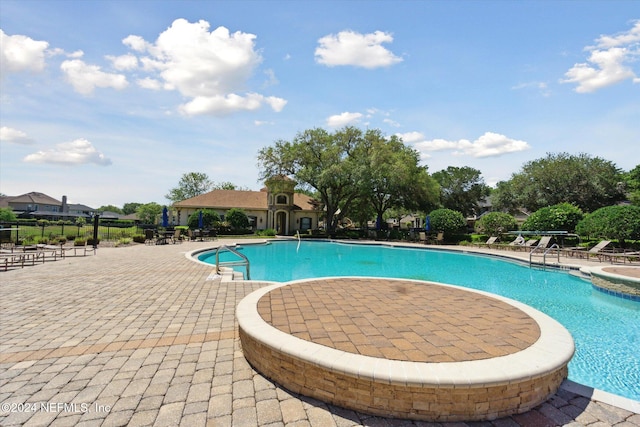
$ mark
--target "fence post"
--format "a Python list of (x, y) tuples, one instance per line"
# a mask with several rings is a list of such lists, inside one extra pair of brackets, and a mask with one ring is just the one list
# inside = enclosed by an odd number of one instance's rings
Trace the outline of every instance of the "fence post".
[(94, 215), (93, 234), (93, 246), (94, 250), (97, 249), (98, 241), (99, 220), (99, 214)]

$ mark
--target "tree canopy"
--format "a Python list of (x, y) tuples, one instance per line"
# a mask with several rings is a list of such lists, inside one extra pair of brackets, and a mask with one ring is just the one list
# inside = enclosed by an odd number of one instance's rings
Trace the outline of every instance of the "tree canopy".
[(490, 193), (490, 188), (485, 184), (480, 171), (470, 167), (455, 167), (451, 166), (446, 169), (433, 173), (433, 178), (440, 184), (440, 200), (443, 207), (449, 209), (458, 211), (467, 217), (479, 213), (479, 203), (485, 199)]
[(246, 213), (243, 209), (236, 208), (232, 208), (226, 212), (225, 216), (225, 220), (233, 229), (237, 230), (241, 230), (245, 229), (249, 227), (250, 223), (249, 219)]
[(564, 231), (573, 232), (579, 222), (583, 219), (584, 215), (582, 211), (577, 207), (568, 203), (562, 203), (555, 205), (541, 208), (530, 215), (522, 225), (522, 230), (537, 231)]
[(516, 230), (518, 229), (518, 222), (512, 215), (502, 212), (489, 212), (481, 217), (475, 224), (475, 229), (477, 232), (493, 236), (498, 236), (504, 232)]
[(174, 203), (203, 194), (211, 190), (214, 184), (205, 173), (194, 172), (190, 172), (182, 175), (177, 187), (171, 189), (165, 197), (173, 203)]
[(601, 208), (587, 215), (577, 225), (576, 230), (580, 235), (601, 238), (618, 240), (623, 248), (625, 244), (625, 240), (635, 240), (640, 239), (640, 207), (629, 205), (627, 206), (621, 205), (602, 207)]
[(411, 148), (404, 145), (400, 138), (394, 135), (387, 139), (377, 130), (369, 130), (363, 135), (362, 150), (356, 161), (364, 162), (358, 169), (359, 173), (357, 179), (360, 185), (361, 198), (373, 208), (378, 218), (377, 224), (381, 224), (384, 212), (391, 208), (400, 207), (409, 210), (418, 210), (427, 211), (435, 207), (438, 199), (438, 185), (429, 175), (426, 168), (419, 165), (419, 154)]
[(430, 225), (432, 230), (446, 232), (456, 232), (464, 229), (466, 225), (466, 221), (462, 213), (451, 209), (441, 208), (433, 211), (429, 214), (430, 220)]
[(277, 140), (273, 146), (263, 148), (257, 155), (262, 179), (278, 175), (293, 176), (302, 186), (315, 189), (326, 211), (327, 232), (333, 233), (339, 220), (350, 212), (361, 211), (365, 202), (370, 204), (380, 217), (386, 208), (396, 205), (404, 205), (414, 207), (432, 207), (437, 197), (437, 184), (431, 181), (425, 168), (419, 166), (417, 153), (403, 144), (398, 137), (385, 138), (378, 129), (364, 132), (354, 127), (346, 127), (333, 133), (320, 128), (315, 128), (298, 133), (292, 141)]
[(162, 212), (162, 206), (154, 202), (149, 203), (145, 204), (139, 206), (136, 211), (139, 220), (144, 224), (155, 224), (159, 216)]
[(546, 157), (525, 163), (520, 172), (513, 174), (510, 181), (499, 183), (493, 194), (493, 205), (499, 209), (507, 209), (511, 210), (522, 207), (534, 212), (543, 207), (566, 202), (574, 205), (589, 213), (601, 207), (612, 205), (625, 198), (621, 171), (611, 162), (598, 157), (592, 157), (586, 154), (572, 155), (567, 153), (549, 154)]
[(15, 221), (17, 219), (15, 214), (11, 208), (0, 208), (0, 221), (4, 221), (8, 222)]
[(640, 206), (640, 165), (636, 165), (635, 168), (625, 174), (624, 177), (628, 198), (634, 206)]
[(138, 207), (142, 205), (142, 203), (130, 202), (124, 204), (122, 209), (123, 213), (123, 214), (127, 215), (135, 213), (137, 211)]

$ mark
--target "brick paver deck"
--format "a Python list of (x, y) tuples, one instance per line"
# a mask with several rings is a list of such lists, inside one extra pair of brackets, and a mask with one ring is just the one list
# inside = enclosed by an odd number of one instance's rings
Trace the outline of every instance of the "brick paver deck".
[(258, 304), (258, 311), (265, 321), (280, 330), (293, 336), (344, 351), (367, 356), (416, 362), (458, 362), (504, 356), (526, 349), (540, 337), (540, 330), (536, 322), (525, 313), (499, 300), (460, 290), (429, 284), (420, 284), (388, 279), (363, 279), (350, 278), (306, 282), (276, 289), (261, 298)]
[[(213, 244), (191, 242), (180, 245), (99, 248), (95, 256), (71, 258), (0, 273), (0, 426), (177, 426), (282, 426), (429, 425), (380, 418), (342, 409), (290, 393), (255, 372), (244, 358), (237, 333), (235, 307), (241, 298), (266, 284), (257, 282), (221, 283), (219, 279), (211, 279), (212, 268), (186, 260), (184, 252)], [(527, 413), (482, 424), (495, 426), (612, 425), (640, 425), (640, 415), (586, 398), (564, 388), (542, 405)]]

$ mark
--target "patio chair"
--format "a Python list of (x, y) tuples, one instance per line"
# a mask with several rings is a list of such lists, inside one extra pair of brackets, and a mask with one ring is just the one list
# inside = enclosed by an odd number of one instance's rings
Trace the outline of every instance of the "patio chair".
[(155, 233), (153, 229), (145, 229), (145, 244), (150, 245), (155, 244), (156, 240)]
[(444, 232), (438, 232), (434, 240), (433, 239), (433, 243), (438, 244), (442, 244), (444, 241)]
[(182, 243), (181, 229), (175, 229), (172, 241), (174, 244), (178, 243)]

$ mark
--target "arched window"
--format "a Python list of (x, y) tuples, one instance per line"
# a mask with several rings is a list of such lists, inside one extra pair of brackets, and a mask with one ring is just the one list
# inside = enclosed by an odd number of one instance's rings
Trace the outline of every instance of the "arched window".
[(278, 195), (276, 200), (276, 204), (287, 204), (287, 196), (285, 195)]

